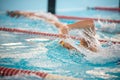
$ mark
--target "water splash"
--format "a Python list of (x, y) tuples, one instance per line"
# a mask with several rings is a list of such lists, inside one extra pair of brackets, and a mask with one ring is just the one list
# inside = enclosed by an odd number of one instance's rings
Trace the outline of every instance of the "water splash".
[(111, 62), (117, 62), (120, 58), (120, 52), (119, 54), (120, 50), (120, 45), (118, 44), (112, 44), (114, 45), (110, 45), (106, 47), (102, 47), (100, 51), (94, 54), (88, 55), (87, 55), (86, 59), (90, 62), (96, 64), (105, 64)]
[(89, 70), (85, 72), (88, 74), (93, 75), (100, 78), (104, 79), (108, 79), (106, 80), (113, 78), (117, 78), (114, 80), (116, 80), (120, 77), (119, 76), (112, 74), (108, 74), (111, 73), (120, 73), (120, 69), (118, 68), (108, 68), (102, 67), (104, 68), (94, 68), (93, 70)]
[(76, 41), (72, 39), (66, 39), (66, 43), (67, 41), (69, 43), (77, 49), (77, 52), (78, 50), (80, 54), (84, 55), (84, 58), (88, 61), (93, 64), (105, 64), (110, 62), (114, 62), (120, 59), (120, 52), (119, 54), (120, 50), (120, 44), (114, 44), (110, 42), (109, 42), (105, 44), (100, 44), (100, 43), (97, 39), (96, 37), (91, 37), (93, 38), (92, 42), (91, 39), (87, 37), (83, 34), (82, 35), (81, 31), (77, 30), (78, 31), (74, 33), (77, 33), (77, 37), (79, 34), (79, 37), (84, 38), (87, 40), (91, 41), (91, 44), (89, 45), (93, 44), (94, 46), (94, 43), (97, 44), (98, 50), (98, 52), (93, 52), (87, 49), (82, 46), (78, 46), (78, 44), (76, 44)]
[(117, 29), (117, 24), (113, 23), (109, 23), (106, 21), (107, 22), (102, 22), (99, 20), (98, 19), (98, 24), (99, 24), (101, 28), (98, 30), (104, 31), (102, 32), (107, 32), (112, 33), (116, 31)]

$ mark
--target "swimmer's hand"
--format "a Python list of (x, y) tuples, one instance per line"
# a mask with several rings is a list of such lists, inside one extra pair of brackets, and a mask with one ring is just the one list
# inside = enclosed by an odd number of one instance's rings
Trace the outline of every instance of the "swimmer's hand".
[(63, 26), (59, 28), (61, 33), (64, 34), (68, 34), (68, 28), (65, 27), (67, 26)]
[(69, 28), (68, 26), (62, 23), (56, 23), (56, 25), (59, 29), (61, 34), (68, 34)]
[(60, 34), (59, 35), (60, 38), (65, 38), (63, 39), (67, 38), (68, 34), (68, 28), (65, 26), (60, 26), (59, 28), (60, 32), (59, 30)]

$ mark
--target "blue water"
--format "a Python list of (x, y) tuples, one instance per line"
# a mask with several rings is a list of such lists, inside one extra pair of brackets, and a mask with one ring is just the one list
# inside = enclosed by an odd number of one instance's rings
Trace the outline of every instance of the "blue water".
[(56, 7), (57, 5), (56, 11), (58, 15), (74, 16), (85, 17), (99, 18), (112, 19), (119, 20), (120, 18), (120, 13), (115, 11), (116, 12), (112, 11), (114, 12), (110, 11), (93, 10), (88, 10), (87, 7), (97, 7), (95, 6), (100, 7), (118, 7), (119, 1), (117, 0), (116, 1), (112, 0), (83, 0), (85, 1), (81, 0), (72, 0), (68, 2), (69, 1), (59, 0), (57, 2), (57, 3)]
[[(106, 55), (109, 54), (99, 56), (93, 60), (89, 57), (85, 58), (77, 52), (75, 51), (70, 51), (66, 49), (59, 45), (58, 41), (60, 40), (58, 39), (52, 40), (36, 35), (32, 35), (20, 33), (15, 33), (0, 31), (0, 66), (4, 66), (5, 67), (21, 69), (37, 71), (41, 71), (49, 73), (61, 75), (66, 76), (71, 76), (77, 78), (82, 78), (85, 80), (105, 80), (103, 79), (110, 80), (119, 80), (120, 78), (119, 73), (120, 75), (120, 66), (118, 63), (120, 59), (118, 50), (119, 52), (120, 46), (120, 45), (115, 46), (113, 47), (112, 45), (114, 44), (107, 44), (112, 46), (110, 47), (111, 51), (115, 49), (117, 52), (113, 51), (114, 55)], [(4, 26), (5, 27), (14, 28), (18, 28), (28, 30), (38, 31), (54, 33), (58, 33), (57, 27), (56, 29), (55, 26), (49, 24), (43, 21), (39, 20), (32, 20), (25, 18), (21, 17), (18, 19), (9, 17), (4, 14), (0, 14), (0, 27)], [(34, 78), (36, 76), (25, 76), (21, 75), (20, 77), (10, 77), (6, 77), (2, 79), (9, 80), (15, 80), (19, 79), (20, 80), (35, 79), (37, 80), (41, 78), (37, 78), (39, 77)], [(96, 32), (100, 35), (101, 34), (103, 34), (108, 37), (114, 36), (116, 34), (112, 34), (104, 33), (100, 31)], [(75, 22), (74, 20), (62, 20), (61, 18), (61, 21), (69, 24)], [(102, 60), (105, 56), (107, 56), (107, 58), (106, 58)], [(97, 24), (99, 29), (99, 24), (96, 23), (96, 26)], [(119, 24), (117, 24), (117, 27), (119, 27)], [(24, 77), (22, 79), (21, 76)], [(103, 35), (102, 38), (104, 38)]]

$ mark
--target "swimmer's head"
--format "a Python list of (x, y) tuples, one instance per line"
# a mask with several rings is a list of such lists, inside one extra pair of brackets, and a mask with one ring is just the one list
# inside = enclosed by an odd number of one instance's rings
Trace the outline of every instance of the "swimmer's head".
[(11, 13), (11, 11), (8, 11), (6, 12), (7, 14), (8, 17)]
[(14, 11), (7, 11), (7, 16), (15, 17), (13, 16), (15, 16)]

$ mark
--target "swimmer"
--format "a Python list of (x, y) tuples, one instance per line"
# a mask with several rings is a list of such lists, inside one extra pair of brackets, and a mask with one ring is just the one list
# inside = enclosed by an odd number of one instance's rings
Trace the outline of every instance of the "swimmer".
[(16, 17), (17, 18), (21, 16), (27, 17), (34, 16), (34, 13), (30, 12), (17, 11), (7, 11), (7, 15), (12, 17)]
[[(88, 20), (79, 21), (73, 24), (68, 24), (68, 25), (61, 22), (53, 15), (52, 14), (48, 14), (53, 17), (52, 18), (48, 18), (50, 17), (43, 14), (42, 15), (38, 14), (40, 15), (31, 12), (17, 11), (8, 11), (7, 14), (12, 17), (18, 17), (22, 16), (27, 17), (36, 17), (41, 19), (41, 18), (48, 22), (53, 24), (58, 28), (60, 33), (58, 34), (60, 34), (60, 38), (64, 38), (65, 39), (68, 37), (66, 36), (62, 36), (64, 35), (68, 35), (69, 31), (75, 29), (81, 29), (85, 30), (83, 32), (84, 36), (88, 36), (86, 37), (90, 39), (87, 39), (83, 37), (80, 41), (79, 47), (80, 46), (82, 46), (90, 50), (91, 51), (96, 52), (98, 51), (97, 44), (95, 42), (96, 38), (95, 40), (95, 34), (96, 34), (94, 25), (94, 21), (90, 19)], [(59, 42), (62, 46), (68, 49), (77, 49), (69, 43), (64, 41), (65, 40), (63, 40)]]
[[(63, 34), (68, 34), (69, 31), (73, 29), (84, 29), (84, 36), (89, 37), (87, 38), (92, 38), (88, 40), (89, 39), (82, 38), (80, 41), (79, 47), (80, 46), (82, 46), (94, 52), (95, 52), (99, 51), (97, 49), (97, 44), (96, 43), (94, 44), (93, 45), (94, 41), (93, 41), (95, 37), (94, 38), (95, 34), (95, 29), (94, 25), (93, 20), (83, 20), (85, 21), (80, 21), (73, 24), (65, 25), (63, 24), (62, 26), (61, 23), (58, 25), (61, 25), (59, 29), (60, 29), (60, 33)], [(73, 49), (74, 47), (68, 43), (63, 41), (61, 41), (60, 44), (64, 47), (68, 49)]]

